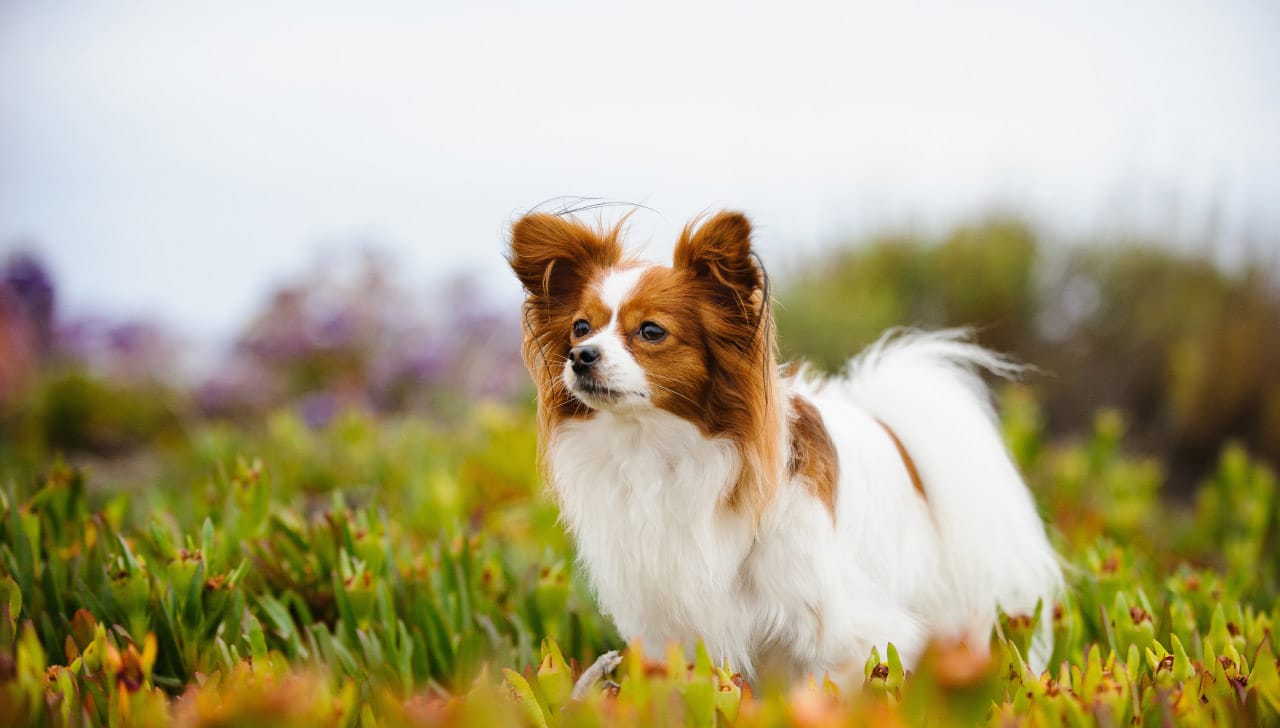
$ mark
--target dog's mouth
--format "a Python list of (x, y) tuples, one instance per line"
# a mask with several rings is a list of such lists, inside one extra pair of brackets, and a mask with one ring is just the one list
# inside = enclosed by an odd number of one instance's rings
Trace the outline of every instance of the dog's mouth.
[(614, 389), (593, 379), (578, 377), (571, 387), (575, 394), (584, 395), (593, 399), (606, 400), (611, 401), (621, 398), (625, 393), (620, 390)]
[(622, 401), (633, 396), (641, 396), (637, 393), (613, 388), (593, 378), (577, 377), (570, 385), (570, 390), (582, 402), (592, 408), (599, 409)]

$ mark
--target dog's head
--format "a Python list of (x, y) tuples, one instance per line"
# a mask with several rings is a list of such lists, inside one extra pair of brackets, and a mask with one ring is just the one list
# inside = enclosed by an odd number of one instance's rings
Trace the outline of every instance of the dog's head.
[(624, 256), (620, 226), (600, 230), (570, 218), (542, 213), (528, 214), (513, 225), (509, 262), (524, 287), (524, 357), (539, 390), (540, 419), (545, 432), (565, 418), (591, 417), (594, 412), (635, 413), (658, 408), (696, 424), (705, 435), (729, 437), (748, 450), (780, 449), (770, 418), (776, 414), (776, 362), (766, 274), (751, 246), (751, 223), (740, 213), (724, 212), (686, 227), (676, 245), (672, 266), (642, 264)]

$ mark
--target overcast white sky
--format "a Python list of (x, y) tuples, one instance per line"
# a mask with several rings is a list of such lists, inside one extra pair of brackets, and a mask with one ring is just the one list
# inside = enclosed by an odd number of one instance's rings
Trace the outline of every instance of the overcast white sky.
[(377, 240), (396, 253), (412, 282), (470, 269), (514, 299), (515, 285), (502, 264), (503, 228), (515, 213), (556, 195), (589, 195), (644, 203), (657, 211), (636, 217), (636, 235), (663, 253), (689, 215), (722, 205), (746, 209), (758, 221), (766, 261), (781, 268), (800, 251), (843, 234), (908, 221), (939, 225), (994, 207), (1020, 209), (1071, 235), (1117, 224), (1196, 233), (1212, 218), (1229, 239), (1280, 234), (1280, 4), (1273, 2), (1040, 2), (699, 4), (644, 2), (626, 10), (597, 3), (411, 3), (345, 9), (316, 3), (0, 2), (0, 254), (32, 240), (56, 270), (65, 311), (152, 315), (201, 337), (231, 334), (257, 306), (272, 282), (304, 268), (316, 251), (356, 239)]

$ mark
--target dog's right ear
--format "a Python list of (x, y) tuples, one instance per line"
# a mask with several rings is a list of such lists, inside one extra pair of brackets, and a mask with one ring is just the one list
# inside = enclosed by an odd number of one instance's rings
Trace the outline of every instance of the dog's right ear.
[(510, 248), (507, 259), (526, 291), (534, 297), (560, 299), (580, 292), (594, 272), (614, 266), (621, 260), (622, 250), (617, 227), (607, 232), (595, 230), (576, 220), (545, 213), (532, 213), (521, 218), (512, 227)]

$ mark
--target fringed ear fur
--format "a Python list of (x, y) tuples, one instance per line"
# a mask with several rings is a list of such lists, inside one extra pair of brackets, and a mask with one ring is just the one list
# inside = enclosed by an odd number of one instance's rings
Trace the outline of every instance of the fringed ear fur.
[(526, 291), (534, 297), (561, 299), (578, 293), (591, 275), (618, 263), (623, 258), (618, 226), (608, 231), (594, 229), (576, 220), (545, 213), (532, 213), (521, 218), (512, 227), (510, 250), (507, 259)]
[(712, 285), (713, 293), (718, 295), (724, 302), (732, 304), (746, 314), (760, 316), (760, 309), (768, 303), (763, 299), (766, 282), (764, 271), (753, 251), (751, 244), (752, 226), (742, 213), (726, 211), (715, 215), (701, 224), (695, 219), (683, 231), (674, 252), (675, 269), (688, 271), (696, 277)]
[(759, 518), (765, 506), (772, 500), (783, 474), (786, 420), (784, 403), (780, 400), (774, 335), (769, 308), (767, 276), (751, 246), (751, 224), (742, 213), (720, 212), (698, 226), (697, 220), (686, 227), (674, 250), (674, 269), (689, 274), (702, 291), (699, 298), (709, 304), (703, 319), (706, 345), (715, 367), (707, 395), (709, 410), (714, 412), (715, 428), (735, 441), (743, 458), (743, 469), (727, 500), (730, 507)]
[(557, 375), (567, 355), (574, 312), (585, 289), (593, 278), (623, 260), (620, 236), (621, 224), (608, 230), (594, 229), (576, 220), (545, 213), (531, 213), (513, 224), (507, 259), (527, 293), (523, 308), (524, 339), (522, 349), (525, 364), (538, 386), (539, 458), (545, 468), (544, 449), (554, 425), (562, 418), (582, 415), (588, 410), (557, 383)]

